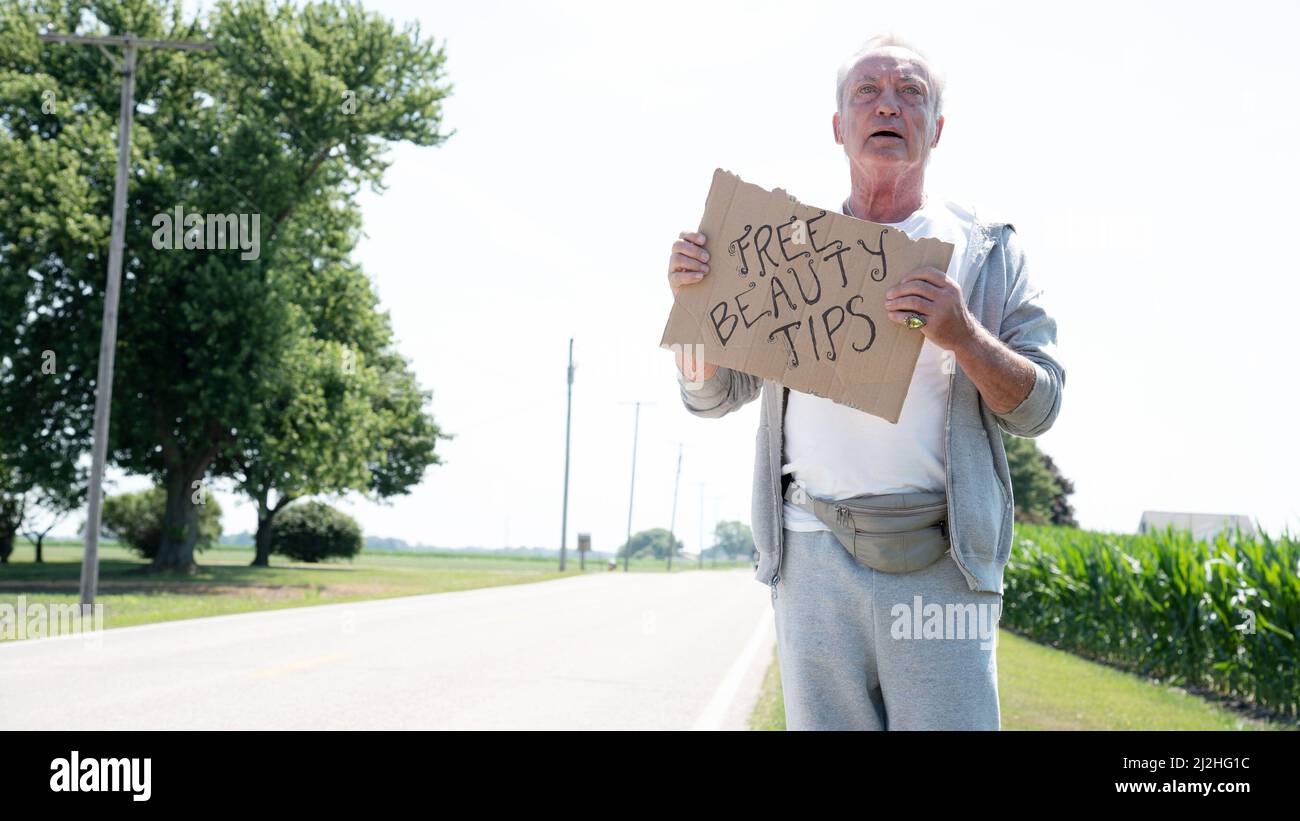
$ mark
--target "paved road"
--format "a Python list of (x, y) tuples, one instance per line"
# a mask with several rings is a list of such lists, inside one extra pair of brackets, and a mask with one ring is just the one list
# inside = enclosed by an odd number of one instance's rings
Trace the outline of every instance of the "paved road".
[(98, 643), (81, 637), (22, 640), (0, 644), (0, 729), (743, 729), (776, 641), (768, 589), (742, 570), (663, 574), (611, 572), (487, 589), (179, 621), (102, 631)]

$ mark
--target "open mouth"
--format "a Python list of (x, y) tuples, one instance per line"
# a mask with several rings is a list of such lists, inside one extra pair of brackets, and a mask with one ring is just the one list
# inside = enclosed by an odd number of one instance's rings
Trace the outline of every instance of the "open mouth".
[(902, 140), (902, 136), (898, 133), (892, 130), (884, 129), (871, 134), (869, 138), (886, 137)]

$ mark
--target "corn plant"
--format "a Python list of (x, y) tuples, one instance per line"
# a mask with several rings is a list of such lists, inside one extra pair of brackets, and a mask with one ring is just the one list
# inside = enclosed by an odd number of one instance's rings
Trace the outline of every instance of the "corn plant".
[(1018, 524), (1015, 543), (1007, 569), (1003, 625), (1034, 639), (1171, 683), (1205, 688), (1294, 718), (1300, 711), (1300, 545), (1293, 536), (1245, 535), (1238, 529), (1205, 541), (1172, 527), (1142, 535), (1116, 534), (1045, 525)]

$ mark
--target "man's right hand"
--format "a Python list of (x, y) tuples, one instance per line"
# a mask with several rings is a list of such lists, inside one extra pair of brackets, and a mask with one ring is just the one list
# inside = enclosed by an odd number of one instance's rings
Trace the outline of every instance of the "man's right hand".
[[(704, 247), (706, 236), (697, 232), (683, 231), (672, 247), (668, 271), (670, 287), (675, 298), (680, 289), (701, 282), (709, 270), (708, 262), (709, 256)], [(685, 350), (679, 349), (676, 354), (678, 368), (689, 381), (706, 381), (714, 375), (718, 366), (704, 361), (692, 353), (689, 361)], [(699, 350), (698, 345), (685, 346), (693, 352)]]

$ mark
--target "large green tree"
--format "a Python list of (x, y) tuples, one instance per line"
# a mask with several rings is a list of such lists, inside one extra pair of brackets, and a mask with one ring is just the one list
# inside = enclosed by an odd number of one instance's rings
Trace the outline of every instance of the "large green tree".
[[(49, 408), (41, 403), (67, 390), (65, 373), (58, 373), (59, 364), (52, 351), (41, 346), (56, 344), (52, 341), (35, 342), (26, 336), (27, 319), (22, 306), (9, 313), (0, 311), (9, 321), (0, 320), (0, 563), (7, 562), (12, 552), (16, 535), (22, 531), (37, 534), (36, 562), (42, 561), (41, 542), (49, 528), (83, 500), (85, 470), (76, 463), (86, 441), (83, 434), (63, 420), (80, 415), (77, 409), (69, 413), (57, 405)], [(0, 247), (0, 272), (4, 266), (4, 253)], [(23, 363), (36, 359), (35, 370)], [(41, 351), (47, 354), (41, 364)]]
[(1002, 437), (1007, 456), (1015, 504), (1014, 515), (1015, 521), (1039, 524), (1049, 523), (1077, 527), (1067, 496), (1074, 491), (1073, 484), (1061, 474), (1048, 455), (1039, 449), (1034, 439), (1014, 436), (1003, 431)]
[[(121, 77), (108, 56), (96, 48), (40, 43), (38, 30), (118, 34), (164, 39), (210, 39), (217, 47), (208, 53), (142, 49), (137, 79), (123, 279), (109, 454), (127, 472), (151, 475), (167, 492), (165, 525), (155, 569), (191, 569), (199, 516), (192, 500), (195, 486), (223, 475), (238, 461), (222, 454), (261, 453), (283, 425), (259, 404), (284, 400), (286, 384), (302, 385), (319, 367), (301, 364), (304, 356), (329, 355), (331, 342), (395, 360), (385, 341), (365, 340), (376, 323), (356, 319), (344, 335), (322, 330), (309, 299), (328, 301), (355, 242), (358, 193), (363, 185), (380, 186), (390, 142), (438, 145), (449, 136), (441, 132), (441, 101), (451, 90), (443, 81), (444, 53), (414, 27), (399, 28), (353, 3), (272, 4), (263, 0), (224, 0), (209, 14), (186, 20), (180, 5), (154, 0), (105, 0), (80, 3), (29, 0), (4, 5), (0, 39), (0, 165), (15, 182), (0, 210), (0, 272), (7, 283), (0, 300), (25, 309), (7, 350), (12, 370), (30, 381), (44, 349), (57, 352), (61, 380), (32, 380), (30, 397), (55, 426), (83, 447), (93, 401), (115, 158), (116, 116)], [(208, 250), (161, 248), (158, 218), (181, 208), (183, 214), (242, 214), (258, 245)], [(431, 453), (434, 427), (421, 407), (404, 420)], [(352, 432), (330, 427), (350, 457), (356, 456)], [(378, 462), (387, 448), (371, 446), (361, 459)], [(352, 471), (345, 483), (369, 485), (371, 478)], [(329, 448), (333, 440), (314, 434), (312, 446)], [(368, 391), (364, 385), (345, 395), (349, 403)], [(384, 402), (369, 394), (372, 409)]]
[(77, 460), (86, 447), (92, 409), (86, 398), (93, 385), (79, 369), (82, 361), (66, 355), (66, 330), (46, 316), (75, 295), (67, 278), (62, 276), (63, 259), (77, 260), (108, 228), (107, 210), (91, 211), (93, 181), (71, 170), (111, 151), (112, 125), (99, 108), (58, 129), (61, 139), (54, 139), (41, 108), (52, 110), (59, 103), (51, 82), (30, 65), (39, 57), (29, 38), (17, 34), (27, 23), (19, 7), (0, 3), (0, 561), (8, 561), (16, 534), (28, 524), (34, 511), (46, 505), (59, 511), (76, 504), (82, 496), (84, 476), (78, 472)]
[(441, 462), (435, 451), (436, 438), (447, 438), (424, 408), (429, 396), (420, 390), (402, 359), (388, 349), (369, 356), (336, 342), (309, 338), (283, 364), (280, 383), (258, 404), (261, 412), (253, 429), (228, 448), (217, 465), (223, 474), (234, 476), (241, 491), (257, 504), (258, 518), (253, 565), (269, 565), (274, 521), (278, 512), (300, 497), (353, 490), (375, 500), (404, 493), (421, 480), (427, 466)]
[(318, 201), (307, 204), (304, 213), (318, 229), (321, 244), (286, 249), (278, 259), (279, 284), (293, 306), (293, 320), (299, 327), (273, 378), (258, 400), (255, 420), (219, 456), (213, 472), (234, 478), (239, 489), (258, 506), (254, 566), (268, 566), (272, 545), (272, 529), (277, 512), (302, 496), (357, 491), (375, 500), (402, 494), (420, 482), (427, 467), (442, 462), (434, 451), (437, 438), (453, 438), (438, 427), (425, 407), (429, 395), (419, 389), (406, 363), (394, 348), (389, 320), (364, 272), (348, 258), (361, 226), (358, 214)]

